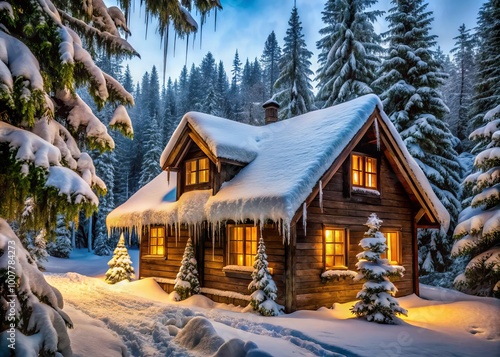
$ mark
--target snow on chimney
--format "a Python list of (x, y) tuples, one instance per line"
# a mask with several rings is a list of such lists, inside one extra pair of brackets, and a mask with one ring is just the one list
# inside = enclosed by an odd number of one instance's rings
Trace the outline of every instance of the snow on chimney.
[(275, 100), (271, 99), (267, 101), (261, 106), (265, 109), (265, 123), (266, 125), (278, 121), (278, 110), (280, 106), (279, 105)]

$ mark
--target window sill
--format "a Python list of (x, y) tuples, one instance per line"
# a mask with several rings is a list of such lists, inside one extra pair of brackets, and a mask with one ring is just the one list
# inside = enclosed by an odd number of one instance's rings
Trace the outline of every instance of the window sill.
[(251, 279), (251, 273), (253, 272), (254, 268), (250, 266), (249, 266), (228, 265), (228, 266), (223, 267), (222, 271), (224, 272), (225, 276), (238, 278)]
[(166, 256), (162, 255), (144, 255), (140, 258), (150, 260), (165, 260), (167, 259)]

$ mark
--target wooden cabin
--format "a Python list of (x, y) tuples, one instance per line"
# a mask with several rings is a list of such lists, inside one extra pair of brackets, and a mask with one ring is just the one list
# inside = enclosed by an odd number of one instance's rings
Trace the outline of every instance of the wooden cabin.
[[(349, 277), (356, 269), (356, 254), (362, 250), (358, 244), (367, 228), (365, 224), (370, 213), (375, 213), (383, 220), (382, 231), (386, 235), (388, 244), (387, 258), (393, 263), (405, 267), (405, 276), (395, 283), (399, 291), (397, 297), (418, 292), (418, 268), (417, 227), (441, 227), (447, 229), (449, 215), (433, 192), (422, 171), (411, 157), (394, 127), (383, 111), (378, 96), (368, 95), (343, 104), (277, 122), (270, 120), (266, 126), (256, 127), (195, 112), (185, 115), (162, 154), (161, 164), (164, 171), (108, 216), (107, 225), (113, 228), (134, 228), (141, 232), (139, 278), (152, 277), (168, 292), (172, 291), (188, 236), (194, 241), (202, 292), (215, 301), (243, 305), (249, 304), (248, 290), (258, 239), (262, 236), (265, 242), (269, 265), (278, 290), (278, 301), (288, 312), (300, 309), (311, 309), (354, 300), (363, 283), (356, 283)], [(266, 111), (272, 114), (278, 109), (269, 102)]]

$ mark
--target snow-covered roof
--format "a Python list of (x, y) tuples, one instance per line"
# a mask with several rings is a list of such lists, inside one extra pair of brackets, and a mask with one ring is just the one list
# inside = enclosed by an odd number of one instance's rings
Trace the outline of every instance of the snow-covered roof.
[[(185, 115), (162, 154), (160, 165), (164, 165), (186, 127), (190, 126), (203, 140), (217, 159), (224, 158), (248, 164), (231, 180), (224, 183), (216, 194), (208, 197), (204, 205), (197, 199), (200, 204), (198, 208), (206, 220), (214, 223), (226, 220), (242, 221), (246, 219), (263, 222), (268, 219), (277, 222), (284, 222), (285, 228), (290, 224), (296, 212), (311, 193), (317, 183), (368, 120), (376, 108), (380, 109), (381, 118), (389, 129), (404, 156), (415, 179), (418, 190), (424, 194), (434, 210), (442, 225), (447, 229), (449, 220), (449, 214), (436, 196), (422, 171), (410, 155), (389, 118), (384, 114), (381, 102), (376, 95), (367, 95), (345, 103), (260, 127), (252, 126), (196, 112), (190, 112)], [(157, 210), (162, 206), (153, 205), (166, 191), (166, 183), (165, 174), (161, 174), (165, 184), (156, 186), (158, 178), (144, 188), (159, 189), (158, 193), (151, 194), (152, 200), (150, 206)], [(108, 216), (108, 226), (129, 226), (123, 218), (119, 218), (123, 209), (121, 205)], [(177, 216), (175, 220), (167, 222), (163, 220), (155, 223), (184, 223), (182, 217)], [(149, 199), (149, 195), (141, 193), (137, 200)], [(146, 204), (138, 201), (137, 205), (129, 205), (132, 209)], [(134, 199), (141, 190), (128, 201)], [(139, 215), (139, 207), (135, 212)], [(171, 179), (171, 185), (176, 181)]]

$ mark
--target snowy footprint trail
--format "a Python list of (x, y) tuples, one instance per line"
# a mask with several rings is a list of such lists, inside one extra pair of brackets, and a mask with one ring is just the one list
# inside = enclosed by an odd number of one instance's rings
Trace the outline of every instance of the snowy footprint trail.
[[(46, 274), (46, 280), (60, 290), (64, 297), (65, 303), (95, 319), (102, 321), (111, 330), (118, 334), (132, 356), (213, 356), (222, 345), (218, 356), (238, 357), (246, 355), (249, 350), (252, 356), (343, 356), (357, 356), (348, 351), (316, 341), (298, 331), (273, 325), (260, 316), (253, 314), (240, 314), (219, 309), (209, 309), (166, 301), (167, 296), (165, 293), (165, 302), (156, 301), (124, 292), (125, 285), (117, 285), (111, 286), (98, 279), (91, 278), (74, 273)], [(258, 345), (254, 343), (245, 341), (258, 341)]]

